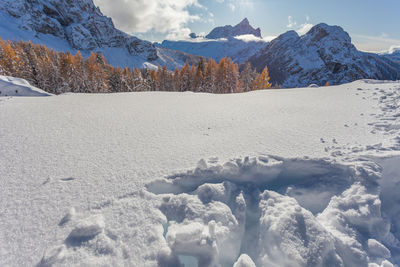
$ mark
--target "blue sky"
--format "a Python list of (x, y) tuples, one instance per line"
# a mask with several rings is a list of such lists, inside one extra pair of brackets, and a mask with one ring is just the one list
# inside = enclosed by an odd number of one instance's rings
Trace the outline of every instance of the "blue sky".
[(181, 39), (190, 32), (207, 33), (215, 27), (225, 25), (235, 25), (246, 16), (253, 26), (261, 28), (263, 36), (276, 36), (290, 29), (301, 31), (313, 25), (323, 22), (332, 25), (338, 25), (344, 28), (351, 36), (355, 45), (360, 49), (368, 51), (379, 51), (386, 50), (395, 45), (400, 46), (400, 0), (265, 0), (94, 0), (105, 14), (113, 18), (116, 25), (123, 30), (152, 41), (160, 41), (164, 39)]

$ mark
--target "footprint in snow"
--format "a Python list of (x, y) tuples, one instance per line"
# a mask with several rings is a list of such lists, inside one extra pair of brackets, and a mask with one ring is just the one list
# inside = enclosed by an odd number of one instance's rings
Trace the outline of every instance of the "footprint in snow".
[(64, 182), (72, 181), (76, 179), (77, 178), (72, 177), (69, 177), (65, 178), (61, 178), (60, 180)]

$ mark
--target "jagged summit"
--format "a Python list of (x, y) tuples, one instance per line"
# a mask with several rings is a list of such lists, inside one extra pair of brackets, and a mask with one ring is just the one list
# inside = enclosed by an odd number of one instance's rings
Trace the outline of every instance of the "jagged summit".
[(332, 40), (340, 41), (346, 43), (351, 43), (351, 38), (349, 35), (342, 27), (338, 26), (334, 26), (328, 25), (324, 23), (321, 23), (314, 26), (305, 34), (305, 39), (309, 38), (312, 42), (318, 42), (325, 38)]
[(244, 18), (240, 23), (234, 26), (228, 25), (221, 27), (214, 28), (206, 37), (206, 38), (210, 39), (229, 38), (236, 37), (234, 36), (246, 35), (250, 34), (261, 38), (261, 32), (260, 28), (254, 29), (250, 24), (248, 19)]
[(237, 26), (241, 25), (242, 26), (250, 26), (249, 20), (246, 18), (244, 18), (240, 23), (235, 26)]

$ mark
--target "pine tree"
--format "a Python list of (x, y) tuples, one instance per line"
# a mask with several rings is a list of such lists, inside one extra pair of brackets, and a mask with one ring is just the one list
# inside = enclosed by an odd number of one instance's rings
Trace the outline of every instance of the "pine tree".
[(248, 92), (252, 90), (253, 84), (254, 81), (258, 74), (256, 72), (252, 67), (250, 63), (248, 61), (244, 66), (243, 70), (240, 73), (240, 91), (243, 92)]
[(186, 61), (186, 62), (183, 68), (182, 68), (179, 77), (180, 75), (180, 87), (179, 91), (182, 92), (191, 90), (190, 89), (190, 69), (188, 61)]

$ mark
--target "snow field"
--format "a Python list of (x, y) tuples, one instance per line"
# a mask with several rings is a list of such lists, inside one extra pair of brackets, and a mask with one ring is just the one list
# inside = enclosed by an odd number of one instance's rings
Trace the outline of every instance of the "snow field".
[(370, 81), (359, 81), (351, 84), (326, 88), (308, 88), (292, 90), (274, 90), (236, 95), (216, 95), (185, 93), (135, 93), (104, 95), (71, 94), (41, 98), (10, 98), (0, 103), (0, 172), (3, 185), (0, 189), (0, 230), (0, 253), (0, 265), (79, 266), (109, 265), (114, 266), (311, 266), (391, 266), (400, 262), (398, 177), (399, 147), (396, 114), (399, 84)]

